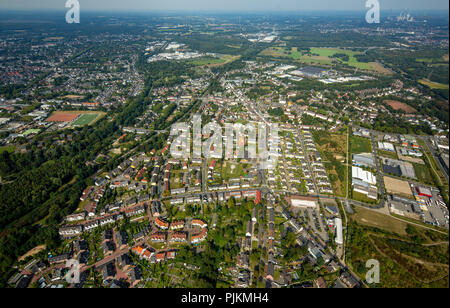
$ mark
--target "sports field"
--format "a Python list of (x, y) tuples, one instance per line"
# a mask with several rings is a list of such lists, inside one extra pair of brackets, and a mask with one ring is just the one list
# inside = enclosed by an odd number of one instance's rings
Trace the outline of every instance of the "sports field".
[(65, 122), (70, 123), (74, 126), (78, 126), (91, 125), (105, 115), (105, 112), (85, 111), (56, 111), (45, 121), (50, 122)]
[(73, 122), (73, 126), (80, 126), (89, 125), (93, 123), (99, 116), (99, 114), (95, 113), (91, 113), (93, 114), (84, 114), (82, 115), (77, 119)]
[(60, 113), (56, 112), (45, 121), (50, 122), (71, 122), (75, 120), (79, 115), (79, 113)]

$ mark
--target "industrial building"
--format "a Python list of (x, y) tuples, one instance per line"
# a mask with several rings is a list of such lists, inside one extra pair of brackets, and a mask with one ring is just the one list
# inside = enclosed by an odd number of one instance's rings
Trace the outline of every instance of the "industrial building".
[(336, 244), (342, 245), (343, 243), (343, 233), (342, 220), (339, 218), (335, 218), (336, 237), (335, 240)]
[(377, 167), (376, 166), (375, 162), (372, 155), (370, 154), (354, 154), (353, 157), (353, 162), (352, 160), (353, 165), (360, 167), (373, 168)]

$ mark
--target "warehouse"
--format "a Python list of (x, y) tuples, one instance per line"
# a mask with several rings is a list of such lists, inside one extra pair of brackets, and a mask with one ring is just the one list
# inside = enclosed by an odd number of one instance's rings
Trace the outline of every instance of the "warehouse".
[(360, 167), (375, 168), (376, 166), (372, 155), (370, 154), (365, 154), (367, 155), (361, 154), (356, 154), (354, 155), (353, 156), (353, 165)]
[(391, 152), (393, 152), (394, 154), (395, 150), (393, 144), (386, 142), (378, 142), (378, 148), (381, 150)]
[(359, 167), (353, 166), (352, 167), (352, 178), (368, 183), (372, 185), (376, 185), (376, 177), (370, 172), (366, 171)]
[(317, 198), (308, 197), (300, 196), (292, 196), (289, 198), (287, 198), (288, 203), (292, 206), (294, 207), (307, 208), (316, 208), (317, 204)]

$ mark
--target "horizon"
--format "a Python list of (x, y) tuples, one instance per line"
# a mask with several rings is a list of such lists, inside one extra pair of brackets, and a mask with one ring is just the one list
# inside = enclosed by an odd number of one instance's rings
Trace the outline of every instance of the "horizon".
[[(129, 0), (125, 4), (120, 1), (114, 0), (98, 0), (85, 3), (85, 0), (78, 0), (80, 4), (81, 10), (88, 12), (109, 11), (114, 12), (118, 11), (137, 12), (163, 12), (167, 11), (186, 12), (300, 12), (313, 12), (317, 11), (334, 12), (341, 12), (346, 11), (353, 12), (366, 11), (366, 0), (342, 0), (338, 2), (331, 0), (318, 0), (314, 1), (304, 0), (280, 0), (276, 1), (264, 0), (248, 0), (244, 1), (236, 0), (230, 0), (225, 3), (216, 1), (200, 0), (192, 0), (188, 2), (181, 0), (167, 0), (163, 3), (152, 0)], [(430, 0), (425, 3), (418, 0), (411, 0), (405, 5), (404, 1), (398, 0), (385, 1), (379, 0), (382, 11), (449, 11), (449, 1), (441, 0)], [(3, 0), (0, 6), (1, 10), (14, 11), (63, 11), (67, 9), (65, 7), (66, 1), (52, 0), (42, 0), (37, 3), (35, 2), (30, 4), (28, 0)]]

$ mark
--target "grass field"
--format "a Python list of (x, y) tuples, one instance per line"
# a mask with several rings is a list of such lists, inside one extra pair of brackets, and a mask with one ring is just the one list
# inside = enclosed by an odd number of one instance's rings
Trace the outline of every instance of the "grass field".
[(370, 139), (364, 138), (362, 137), (352, 136), (350, 140), (351, 146), (351, 153), (354, 154), (366, 153), (370, 153), (372, 152), (372, 148)]
[(433, 178), (430, 171), (426, 165), (413, 163), (414, 169), (414, 170), (419, 181), (424, 183), (426, 184), (433, 185), (434, 187), (434, 183)]
[(101, 115), (97, 113), (91, 113), (89, 114), (84, 114), (82, 115), (71, 124), (74, 126), (81, 126), (90, 125), (94, 123), (96, 119)]
[(430, 81), (428, 80), (422, 79), (418, 81), (422, 84), (426, 86), (427, 86), (432, 89), (442, 89), (447, 90), (449, 89), (449, 85), (439, 83)]
[(334, 134), (324, 131), (313, 131), (313, 138), (322, 157), (324, 166), (328, 175), (334, 192), (339, 196), (346, 196), (347, 178), (347, 169), (345, 164), (340, 161), (342, 157), (346, 158), (347, 140), (346, 135), (342, 134)]
[(6, 151), (10, 153), (14, 152), (15, 148), (15, 146), (11, 146), (13, 145), (9, 146), (0, 147), (0, 154), (1, 154)]
[(355, 207), (355, 214), (351, 217), (360, 224), (369, 226), (379, 228), (386, 231), (400, 235), (407, 235), (406, 231), (407, 223), (403, 222), (384, 214), (375, 211), (360, 207)]
[(225, 162), (222, 167), (222, 178), (225, 180), (227, 180), (231, 178), (238, 178), (242, 175), (243, 165), (241, 164), (226, 162)]
[(214, 64), (223, 64), (225, 61), (221, 59), (209, 57), (202, 57), (189, 61), (189, 63), (190, 63), (197, 66), (211, 65)]
[(398, 159), (398, 155), (395, 153), (387, 151), (379, 150), (378, 151), (378, 156), (383, 157), (395, 159)]
[(358, 192), (352, 191), (352, 199), (355, 200), (362, 202), (371, 204), (376, 203), (376, 200), (368, 198), (367, 196), (363, 194)]
[(192, 60), (188, 62), (190, 63), (197, 66), (218, 66), (230, 63), (240, 58), (240, 56), (224, 55), (223, 54), (220, 58), (208, 57), (203, 57)]

